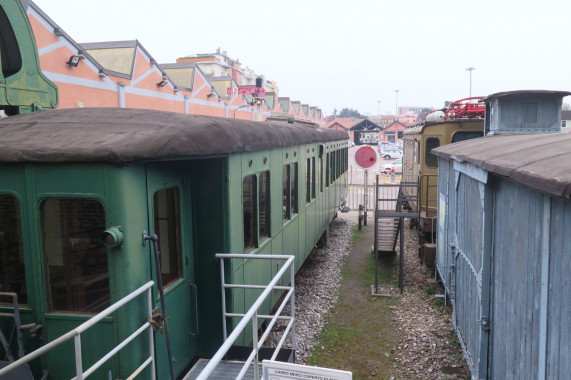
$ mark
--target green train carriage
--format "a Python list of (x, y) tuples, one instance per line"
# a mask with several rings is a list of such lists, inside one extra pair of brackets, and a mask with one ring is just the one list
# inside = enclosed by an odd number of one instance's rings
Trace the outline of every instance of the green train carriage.
[[(344, 132), (278, 122), (255, 122), (130, 109), (67, 109), (15, 116), (0, 120), (0, 272), (1, 291), (18, 293), (22, 323), (34, 326), (35, 333), (24, 332), (26, 353), (48, 343), (151, 280), (157, 280), (151, 247), (142, 245), (142, 231), (158, 235), (175, 373), (179, 377), (197, 357), (210, 357), (222, 343), (222, 320), (219, 264), (213, 254), (220, 252), (259, 254), (295, 254), (297, 270), (328, 228), (346, 194), (347, 146)], [(138, 298), (82, 335), (84, 368), (88, 367), (138, 327), (146, 314), (146, 300)], [(125, 378), (136, 369), (148, 352), (149, 338), (143, 334), (95, 373), (95, 377)], [(31, 363), (36, 377), (46, 370), (54, 380), (74, 377), (72, 340)], [(251, 260), (234, 263), (226, 277), (234, 282), (266, 283), (278, 270), (276, 262)], [(164, 337), (158, 330), (155, 334), (158, 379), (168, 378), (169, 370)], [(230, 301), (234, 310), (246, 309), (258, 295), (253, 292), (233, 291)], [(157, 286), (153, 288), (153, 307), (160, 312)], [(12, 304), (1, 299), (0, 312), (11, 312)], [(100, 237), (112, 234), (118, 240), (106, 246)], [(7, 329), (11, 322), (10, 317), (0, 317), (0, 327)], [(276, 298), (263, 307), (268, 313)], [(151, 378), (148, 368), (141, 378)]]

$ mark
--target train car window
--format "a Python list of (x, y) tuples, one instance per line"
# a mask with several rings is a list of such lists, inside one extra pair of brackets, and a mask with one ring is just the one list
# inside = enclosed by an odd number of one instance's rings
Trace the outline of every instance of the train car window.
[(414, 163), (418, 164), (420, 163), (419, 154), (419, 150), (420, 144), (419, 146), (419, 141), (415, 139), (414, 142), (414, 150), (413, 155), (414, 155), (413, 159)]
[(154, 229), (159, 239), (158, 243), (161, 260), (161, 267), (163, 286), (165, 287), (182, 277), (182, 268), (181, 261), (182, 253), (180, 231), (180, 218), (179, 191), (177, 187), (173, 187), (156, 191), (153, 197), (154, 213)]
[(311, 167), (311, 159), (307, 157), (306, 164), (306, 203), (309, 203), (311, 200), (311, 185), (312, 181), (311, 176), (312, 172)]
[(255, 235), (256, 229), (257, 200), (256, 197), (257, 192), (256, 189), (256, 175), (251, 175), (244, 178), (243, 183), (243, 218), (244, 240), (244, 251), (246, 252), (250, 251), (256, 247)]
[(323, 157), (320, 157), (318, 161), (319, 171), (319, 183), (320, 193), (323, 192), (323, 186), (324, 182), (323, 173), (324, 168), (323, 161)]
[(330, 159), (331, 157), (330, 164), (330, 171), (329, 169), (330, 175), (330, 179), (329, 181), (331, 185), (335, 180), (335, 169), (336, 153), (334, 150), (331, 154)]
[(326, 156), (326, 163), (325, 161), (326, 171), (325, 175), (326, 181), (326, 187), (329, 187), (330, 185), (330, 153), (327, 153)]
[(312, 157), (311, 160), (311, 175), (312, 173), (311, 182), (311, 198), (314, 199), (316, 198), (316, 166), (315, 157)]
[(459, 131), (461, 132), (456, 132), (452, 137), (452, 143), (471, 139), (476, 138), (483, 137), (483, 131)]
[[(19, 304), (27, 304), (27, 292), (24, 262), (24, 252), (22, 238), (22, 233), (20, 207), (19, 203), (16, 197), (10, 194), (0, 194), (0, 292), (12, 292), (17, 294)], [(0, 302), (11, 301), (3, 297)]]
[(48, 311), (96, 313), (103, 310), (110, 305), (110, 295), (107, 250), (100, 238), (105, 229), (105, 212), (103, 206), (99, 201), (92, 199), (80, 199), (50, 198), (40, 203), (40, 213), (42, 232), (42, 240), (45, 259), (48, 296)]
[(284, 222), (290, 219), (291, 215), (290, 202), (290, 164), (284, 165), (283, 170), (283, 220)]
[(436, 156), (431, 153), (431, 150), (440, 146), (440, 141), (438, 137), (430, 137), (426, 139), (425, 148), (425, 163), (427, 167), (432, 168), (437, 168), (438, 166), (438, 160)]
[(260, 174), (259, 177), (259, 238), (260, 242), (270, 236), (270, 172), (268, 171)]
[(297, 163), (293, 163), (292, 165), (291, 163), (291, 186), (290, 188), (291, 192), (291, 209), (292, 215), (298, 213), (298, 165)]

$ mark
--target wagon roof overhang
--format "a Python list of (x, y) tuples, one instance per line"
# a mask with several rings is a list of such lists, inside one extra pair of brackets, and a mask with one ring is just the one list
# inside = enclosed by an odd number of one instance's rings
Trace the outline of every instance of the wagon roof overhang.
[(98, 162), (122, 165), (137, 161), (171, 158), (202, 157), (283, 148), (299, 145), (347, 140), (346, 132), (283, 122), (261, 122), (139, 109), (103, 108), (82, 108), (53, 110), (9, 117), (0, 120), (0, 162), (42, 162), (47, 163), (70, 162)]
[(432, 150), (434, 154), (445, 159), (468, 163), (500, 176), (505, 177), (522, 184), (559, 197), (571, 198), (571, 155), (571, 133), (551, 133), (543, 134), (499, 135), (491, 137), (483, 137), (446, 145)]
[(539, 90), (519, 90), (515, 91), (510, 91), (494, 93), (489, 95), (482, 100), (486, 103), (494, 99), (501, 98), (509, 96), (518, 95), (543, 96), (558, 96), (562, 98), (566, 96), (571, 95), (571, 92), (565, 91), (540, 90)]

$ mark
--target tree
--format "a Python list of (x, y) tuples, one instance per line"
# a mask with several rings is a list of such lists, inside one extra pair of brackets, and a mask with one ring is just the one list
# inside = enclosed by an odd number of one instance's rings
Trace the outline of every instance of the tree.
[(348, 117), (358, 118), (362, 119), (365, 118), (364, 116), (360, 114), (357, 110), (349, 108), (343, 108), (339, 113), (338, 117), (343, 118), (350, 118)]
[(562, 108), (562, 110), (568, 111), (571, 110), (571, 105), (568, 103), (563, 103)]

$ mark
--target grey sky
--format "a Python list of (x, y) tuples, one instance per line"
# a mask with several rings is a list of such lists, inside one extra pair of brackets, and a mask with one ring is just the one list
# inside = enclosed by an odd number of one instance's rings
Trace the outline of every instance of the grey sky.
[(108, 0), (63, 2), (59, 0), (35, 0), (36, 4), (78, 43), (137, 39), (159, 63), (169, 63), (184, 55), (215, 52), (218, 47), (268, 79), (277, 81), (282, 96), (320, 107), (326, 115), (345, 107), (357, 109), (362, 113), (377, 114), (380, 100), (382, 114), (394, 114), (397, 88), (399, 105), (441, 107), (446, 100), (456, 100), (469, 96), (469, 67), (477, 68), (472, 72), (472, 95), (486, 95), (501, 91), (531, 89), (554, 90), (571, 90), (571, 56), (570, 52), (571, 0), (486, 0), (474, 1), (452, 0), (353, 0), (349, 1), (331, 0), (247, 1), (225, 0), (198, 1), (184, 0)]

